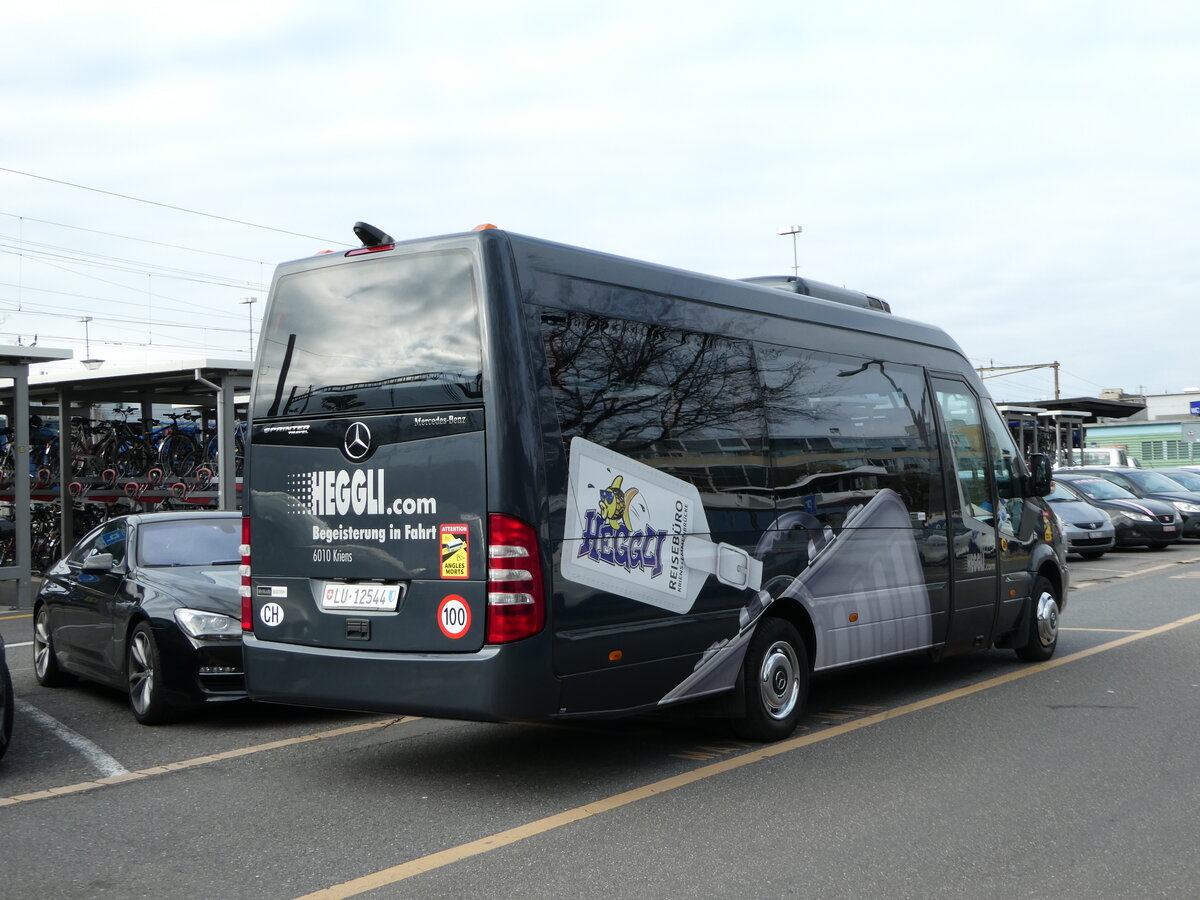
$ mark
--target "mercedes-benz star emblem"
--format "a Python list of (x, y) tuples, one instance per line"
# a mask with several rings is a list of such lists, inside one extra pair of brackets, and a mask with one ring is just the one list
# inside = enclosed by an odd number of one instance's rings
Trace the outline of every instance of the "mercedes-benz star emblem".
[(371, 433), (367, 425), (361, 422), (355, 422), (350, 425), (345, 434), (343, 444), (343, 451), (347, 458), (353, 461), (358, 461), (363, 459), (369, 454), (371, 445)]

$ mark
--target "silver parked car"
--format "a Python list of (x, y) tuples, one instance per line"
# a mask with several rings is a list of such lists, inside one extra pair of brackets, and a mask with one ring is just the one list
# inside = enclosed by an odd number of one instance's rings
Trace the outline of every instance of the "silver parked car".
[(1054, 480), (1052, 491), (1046, 498), (1060, 523), (1067, 542), (1067, 551), (1089, 559), (1099, 558), (1114, 548), (1116, 540), (1116, 530), (1107, 512), (1087, 502), (1085, 498), (1060, 481)]

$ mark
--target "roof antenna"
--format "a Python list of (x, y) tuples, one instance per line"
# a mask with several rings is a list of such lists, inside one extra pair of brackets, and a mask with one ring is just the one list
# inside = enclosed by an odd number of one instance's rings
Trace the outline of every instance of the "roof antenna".
[(395, 243), (395, 239), (380, 229), (367, 223), (359, 221), (354, 224), (353, 229), (355, 234), (365, 247), (375, 247), (385, 244)]

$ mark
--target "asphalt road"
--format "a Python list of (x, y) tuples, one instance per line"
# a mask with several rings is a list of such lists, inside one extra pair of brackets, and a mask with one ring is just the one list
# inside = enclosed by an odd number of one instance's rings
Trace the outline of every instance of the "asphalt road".
[(559, 726), (493, 725), (336, 714), (245, 704), (214, 709), (179, 725), (148, 729), (135, 724), (119, 694), (97, 687), (40, 688), (32, 676), (29, 612), (0, 608), (0, 624), (19, 701), (13, 747), (0, 765), (0, 897), (186, 898), (421, 897), (1188, 897), (1200, 891), (1200, 547), (1192, 543), (1160, 552), (1129, 551), (1071, 564), (1074, 583), (1056, 658), (1042, 665), (1023, 664), (1009, 650), (981, 652), (935, 664), (911, 660), (820, 678), (813, 684), (809, 714), (792, 740), (753, 746), (704, 721), (644, 719)]

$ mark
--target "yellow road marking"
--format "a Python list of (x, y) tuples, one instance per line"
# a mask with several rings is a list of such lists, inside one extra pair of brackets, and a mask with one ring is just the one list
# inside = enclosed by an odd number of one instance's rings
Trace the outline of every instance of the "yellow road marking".
[(1128, 634), (1138, 634), (1143, 631), (1140, 629), (1123, 629), (1101, 628), (1069, 627), (1060, 627), (1059, 631), (1086, 632), (1117, 633)]
[(33, 613), (28, 613), (26, 614), (20, 614), (14, 615), (0, 616), (0, 620), (4, 620), (26, 618), (31, 618)]
[(1030, 676), (1199, 621), (1200, 613), (1167, 624), (1135, 633), (1089, 649), (1033, 665), (965, 687), (871, 715), (818, 732), (779, 742), (739, 756), (704, 765), (693, 770), (481, 838), (304, 895), (296, 900), (340, 900), (383, 887), (601, 814), (609, 811), (808, 746)]
[(258, 753), (341, 736), (369, 731), (391, 725), (417, 721), (420, 717), (408, 716), (381, 720), (314, 733), (221, 752), (90, 781), (48, 789), (0, 799), (0, 808), (28, 802), (48, 799), (66, 794), (82, 792), (119, 784)]

